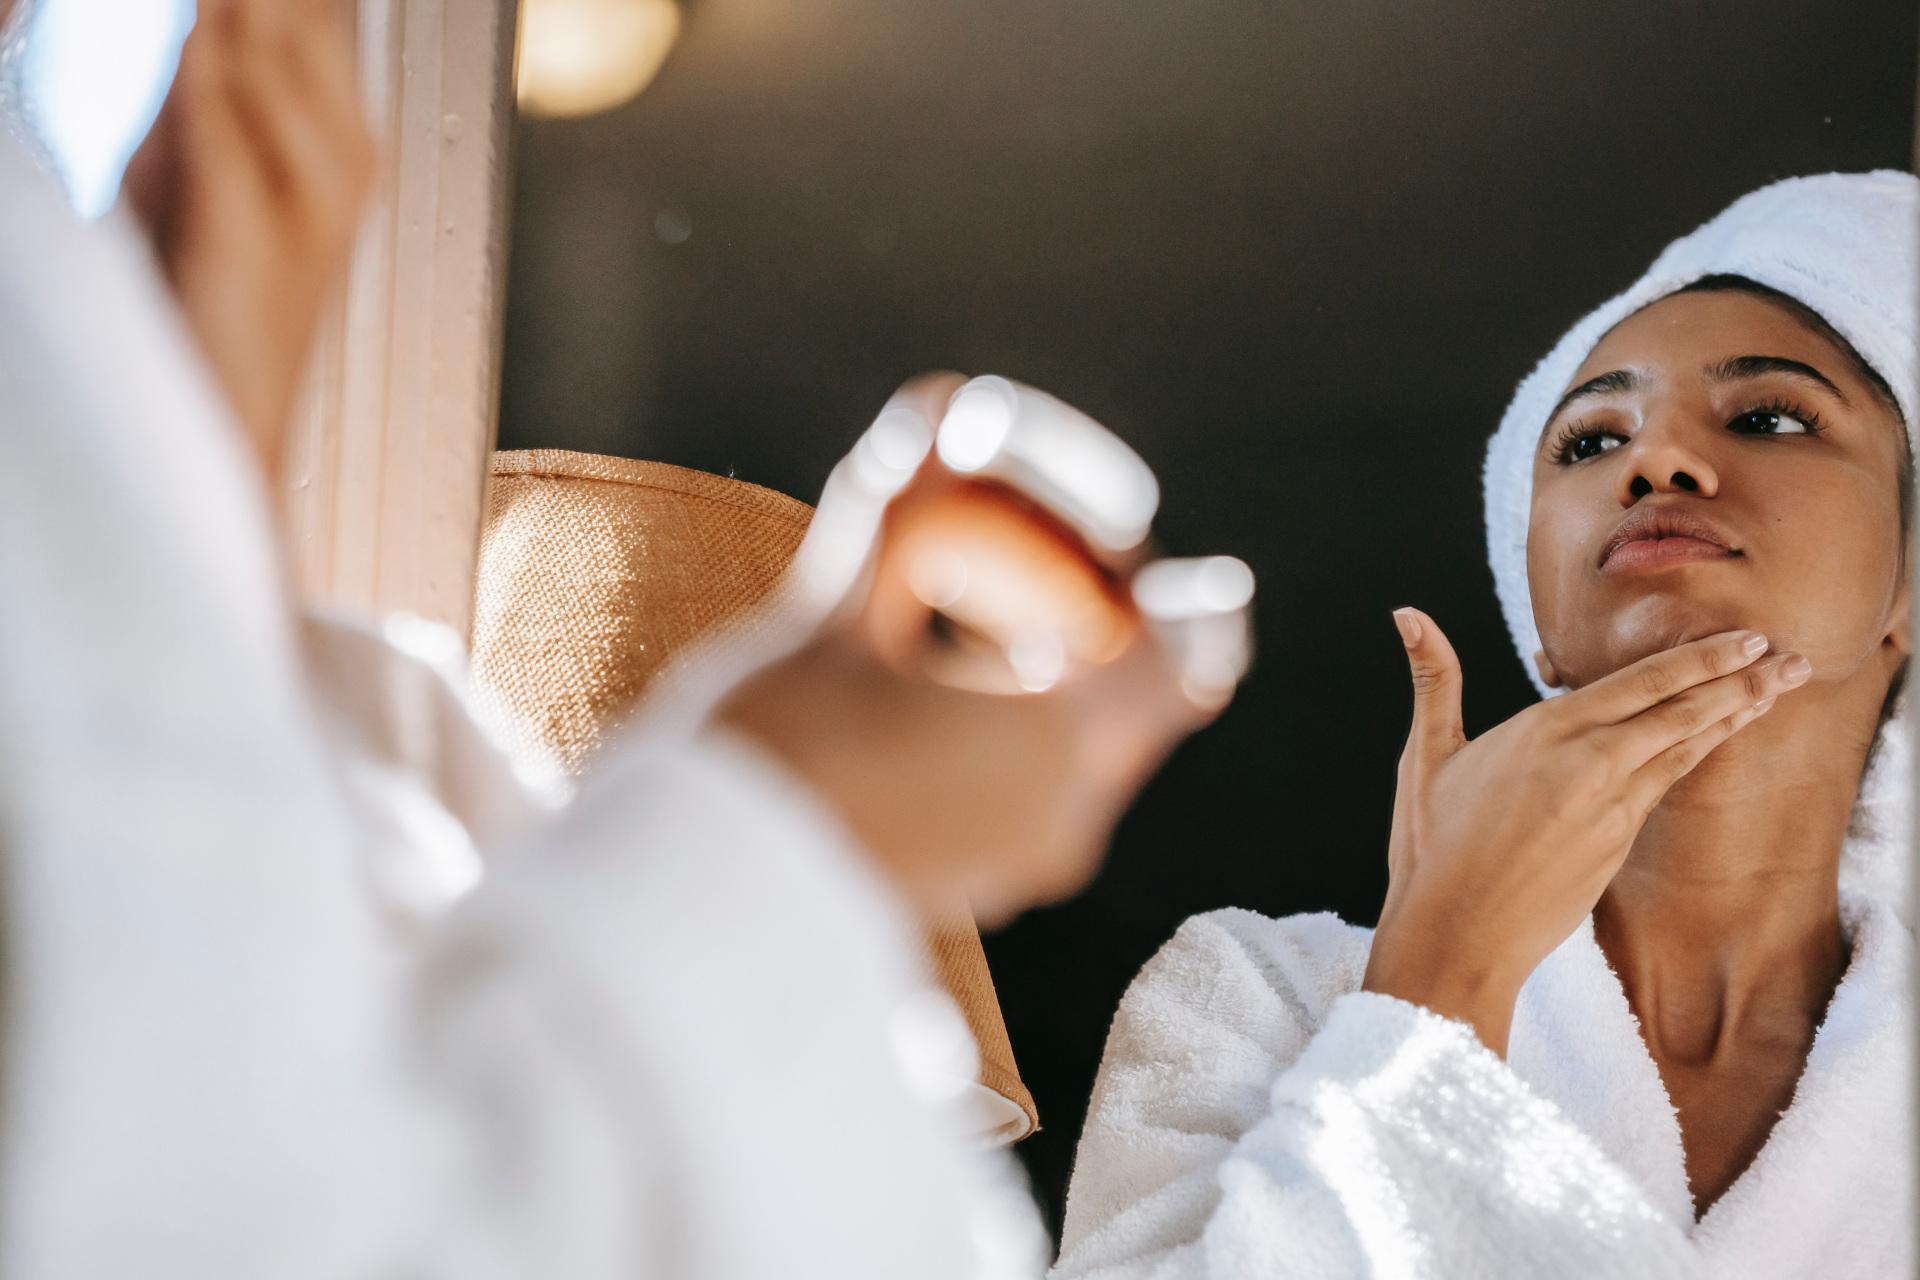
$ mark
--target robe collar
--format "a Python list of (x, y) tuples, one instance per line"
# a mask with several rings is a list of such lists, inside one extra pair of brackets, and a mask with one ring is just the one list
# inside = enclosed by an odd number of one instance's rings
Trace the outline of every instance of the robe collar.
[(1914, 940), (1895, 912), (1882, 901), (1843, 897), (1842, 920), (1853, 954), (1815, 1038), (1792, 1101), (1752, 1164), (1697, 1223), (1694, 1218), (1677, 1115), (1617, 978), (1595, 940), (1591, 917), (1543, 963), (1524, 987), (1516, 1008), (1507, 1060), (1528, 1085), (1555, 1104), (1643, 1187), (1653, 1205), (1688, 1232), (1711, 1275), (1888, 1275), (1912, 1256), (1909, 1068), (1912, 1030), (1909, 974)]

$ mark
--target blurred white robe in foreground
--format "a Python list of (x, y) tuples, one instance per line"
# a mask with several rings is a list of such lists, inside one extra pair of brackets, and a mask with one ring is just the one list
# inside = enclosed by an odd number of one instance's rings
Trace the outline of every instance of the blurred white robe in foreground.
[(390, 875), (407, 803), (454, 803), (427, 777), (410, 801), (382, 806), (370, 762), (308, 690), (259, 478), (130, 225), (78, 225), (51, 184), (0, 138), (0, 856), (4, 856), (5, 1052), (0, 1148), (0, 1270), (13, 1277), (478, 1278), (977, 1277), (1027, 1268), (1031, 1206), (969, 1155), (930, 1093), (958, 1018), (934, 995), (900, 905), (812, 796), (748, 748), (719, 736), (636, 747), (610, 760), (573, 810), (523, 841), (469, 903), (440, 925), (394, 929)]

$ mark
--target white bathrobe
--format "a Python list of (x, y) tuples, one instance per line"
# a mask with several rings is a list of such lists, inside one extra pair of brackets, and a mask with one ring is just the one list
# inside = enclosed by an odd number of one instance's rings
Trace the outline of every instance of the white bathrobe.
[(1036, 1220), (1005, 1168), (975, 1161), (945, 1108), (971, 1044), (957, 1012), (933, 989), (900, 903), (812, 795), (741, 743), (685, 730), (632, 746), (608, 761), (563, 817), (526, 835), (474, 895), (437, 922), (481, 844), (526, 820), (509, 775), (462, 729), (456, 706), (375, 637), (309, 625), (304, 648), (287, 602), (260, 482), (132, 227), (77, 224), (53, 185), (0, 136), (0, 935), (6, 960), (0, 1126), (0, 1273), (29, 1280), (379, 1280), (763, 1280), (947, 1280), (1037, 1275)]
[(955, 1106), (974, 1069), (971, 1037), (952, 1002), (929, 983), (910, 918), (822, 803), (743, 741), (711, 732), (676, 744), (637, 744), (608, 761), (559, 828), (495, 863), (481, 889), (455, 912), (427, 974), (428, 1037), (437, 1073), (480, 1119), (481, 1203), (506, 1252), (524, 1252), (523, 1274), (622, 1277), (925, 1277), (931, 1280), (1038, 1276), (1046, 1238), (1004, 1152), (966, 1153), (955, 1138), (964, 1116)]
[[(1887, 726), (1857, 801), (1839, 872), (1843, 923), (1853, 952), (1787, 1110), (1746, 1173), (1695, 1223), (1676, 1116), (1619, 984), (1585, 924), (1541, 965), (1521, 991), (1505, 1063), (1483, 1047), (1470, 1029), (1389, 997), (1359, 992), (1371, 935), (1326, 915), (1273, 920), (1231, 910), (1190, 919), (1128, 990), (1113, 1026), (1073, 1174), (1057, 1277), (1137, 1278), (1663, 1276), (1859, 1280), (1913, 1275), (1911, 931), (1906, 919), (1913, 776), (1908, 724), (1900, 714)], [(1915, 269), (1920, 183), (1904, 173), (1792, 178), (1749, 195), (1665, 251), (1640, 281), (1577, 324), (1521, 386), (1488, 450), (1486, 487), (1489, 552), (1500, 599), (1523, 662), (1537, 648), (1525, 564), (1533, 452), (1549, 411), (1596, 342), (1624, 317), (1708, 274), (1739, 274), (1788, 293), (1826, 317), (1890, 383), (1910, 425), (1916, 422)]]
[(1274, 920), (1234, 909), (1191, 918), (1145, 969), (1122, 1000), (1098, 1079), (1068, 1201), (1058, 1278), (1137, 1278), (1656, 1276), (1881, 1278), (1912, 1272), (1909, 933), (1890, 909), (1867, 902), (1848, 908), (1852, 961), (1819, 1032), (1794, 1099), (1751, 1168), (1695, 1223), (1676, 1117), (1618, 983), (1585, 925), (1534, 972), (1518, 1001), (1506, 1063), (1483, 1047), (1469, 1028), (1389, 997), (1359, 991), (1372, 934), (1323, 914)]

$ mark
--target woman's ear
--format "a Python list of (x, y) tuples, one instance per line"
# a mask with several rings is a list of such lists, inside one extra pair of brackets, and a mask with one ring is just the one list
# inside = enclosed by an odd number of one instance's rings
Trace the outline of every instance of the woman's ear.
[(1551, 688), (1559, 688), (1562, 684), (1561, 679), (1552, 664), (1543, 650), (1536, 650), (1533, 656), (1534, 664), (1542, 682)]

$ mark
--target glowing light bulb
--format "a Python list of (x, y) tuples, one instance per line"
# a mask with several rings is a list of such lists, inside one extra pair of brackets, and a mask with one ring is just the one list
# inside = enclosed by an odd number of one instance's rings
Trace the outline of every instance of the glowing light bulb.
[(658, 72), (680, 31), (681, 15), (675, 0), (522, 0), (516, 72), (517, 99), (521, 110), (533, 115), (557, 117), (587, 115), (614, 108), (638, 95)]

